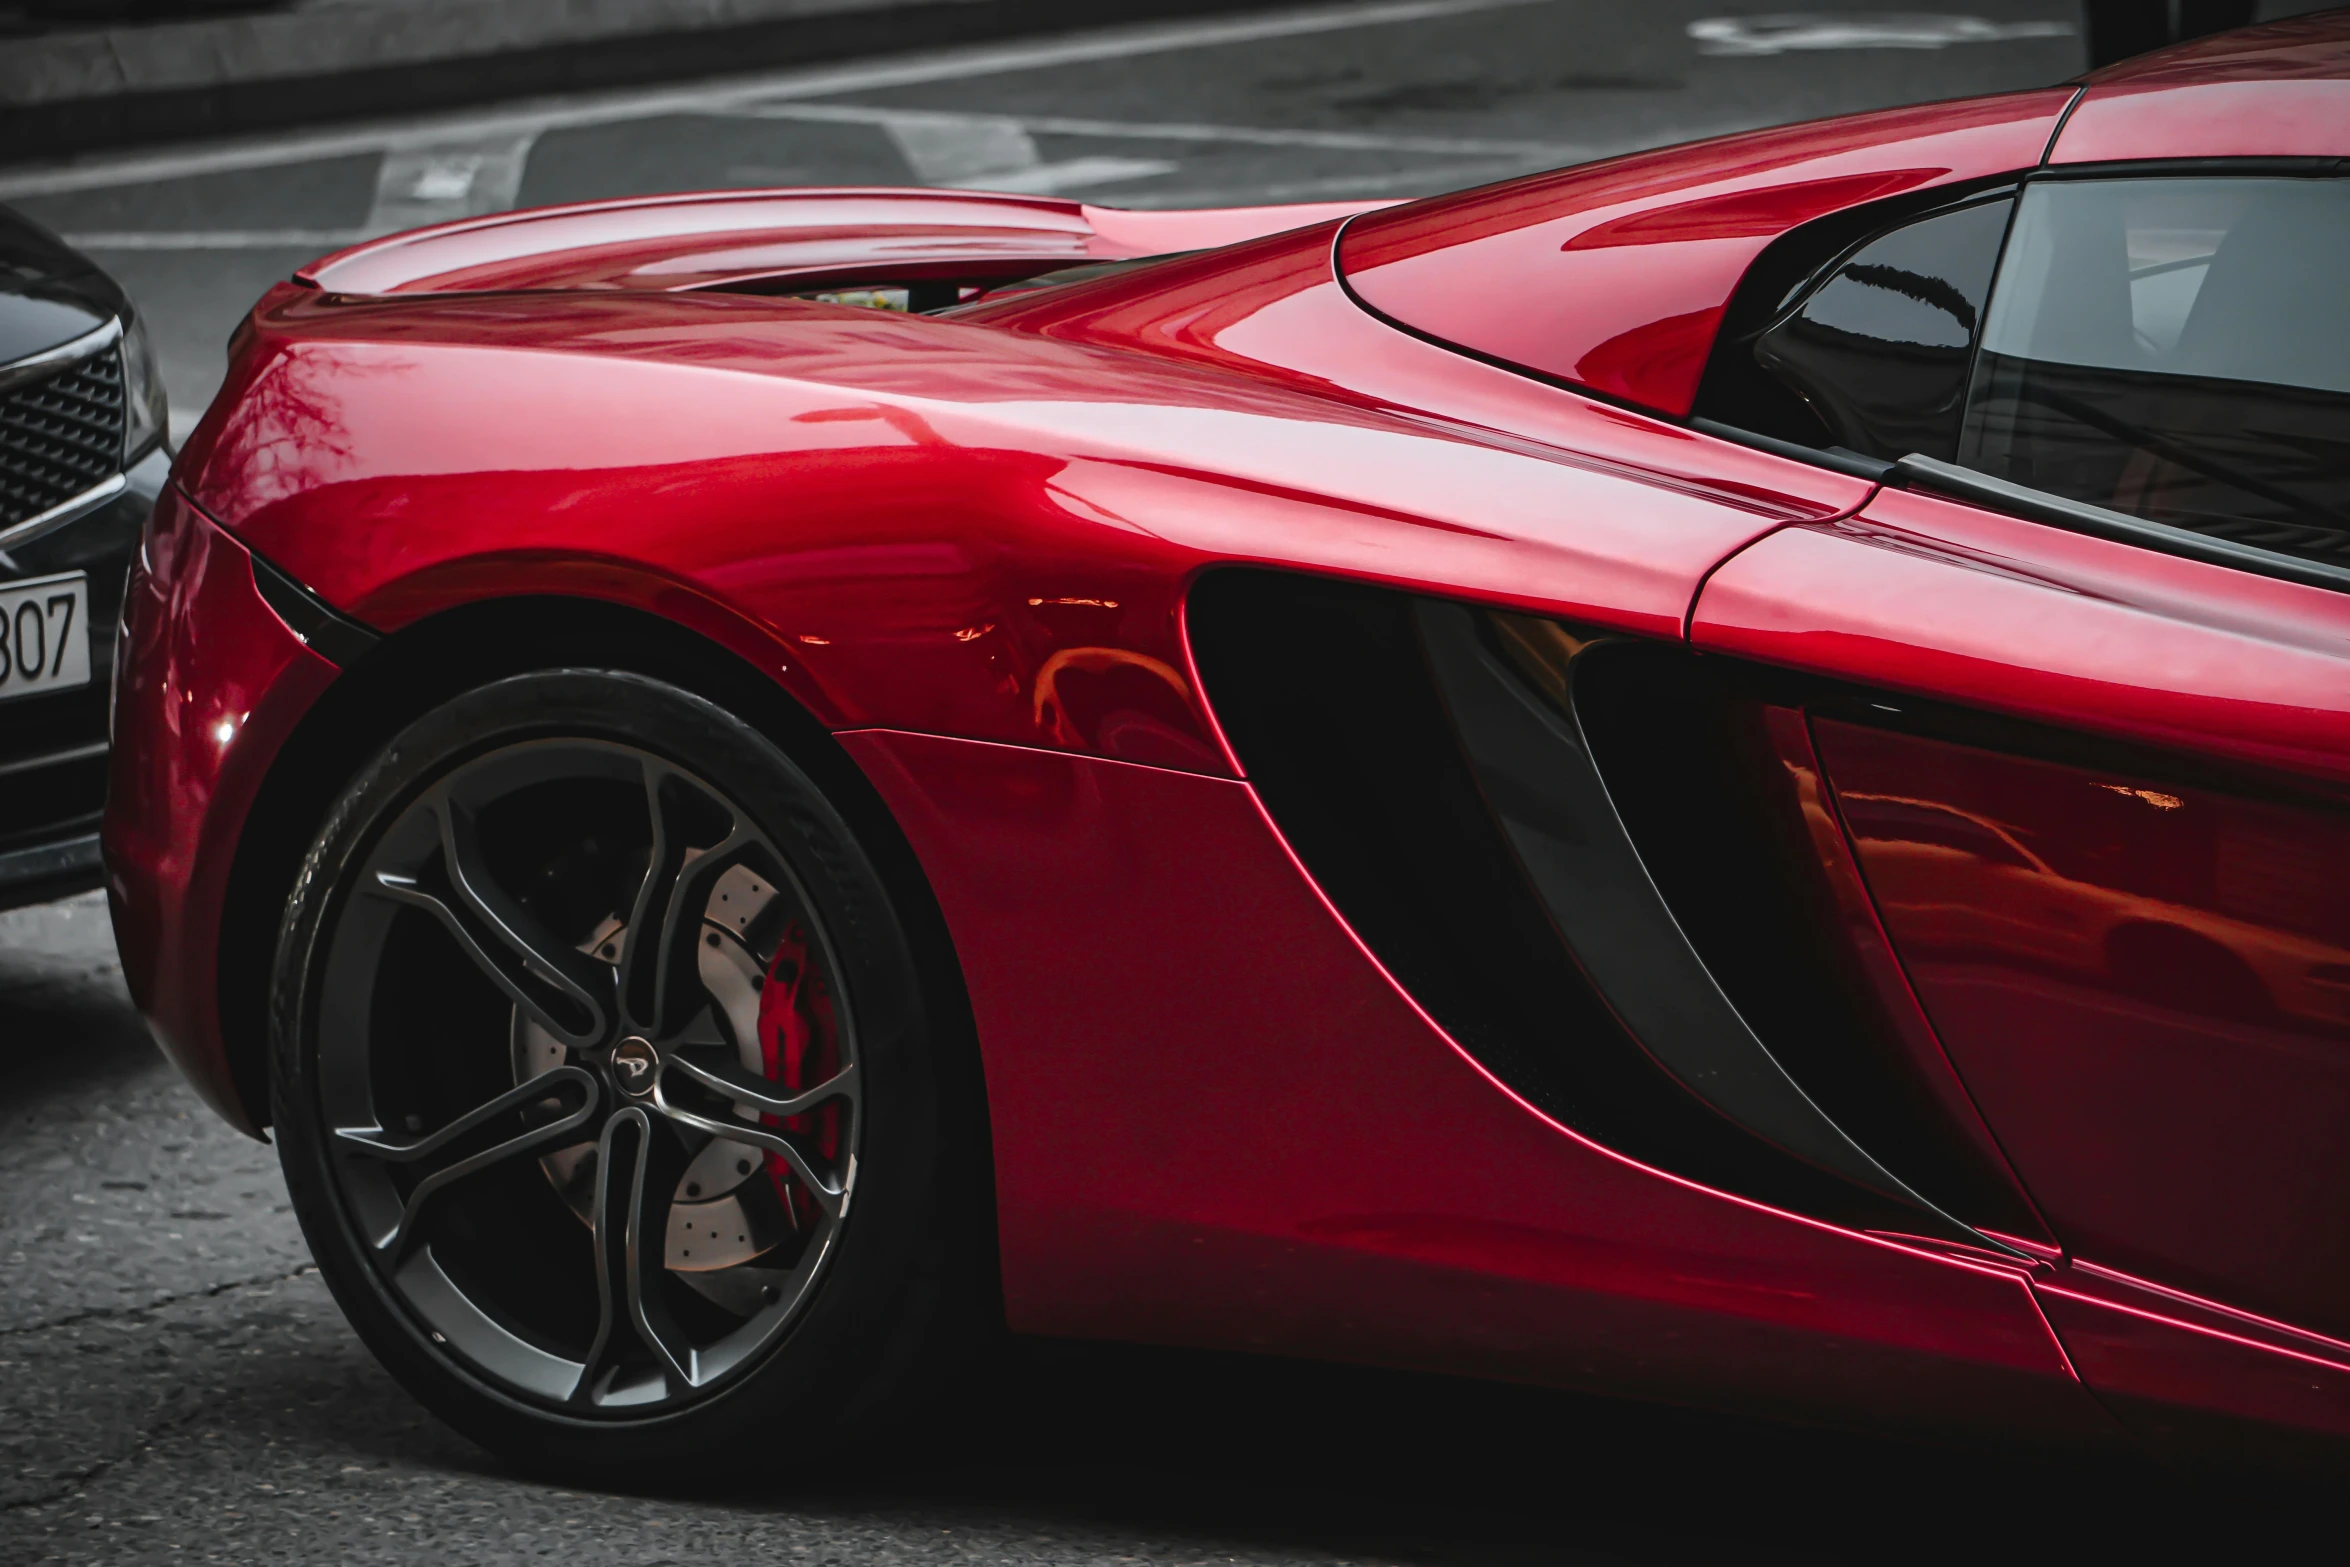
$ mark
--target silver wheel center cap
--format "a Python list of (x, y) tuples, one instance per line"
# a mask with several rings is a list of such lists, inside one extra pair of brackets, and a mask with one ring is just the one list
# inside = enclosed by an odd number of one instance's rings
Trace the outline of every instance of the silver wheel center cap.
[(616, 1084), (624, 1095), (639, 1099), (651, 1093), (658, 1077), (659, 1057), (655, 1047), (641, 1037), (631, 1037), (623, 1040), (613, 1048), (610, 1064)]

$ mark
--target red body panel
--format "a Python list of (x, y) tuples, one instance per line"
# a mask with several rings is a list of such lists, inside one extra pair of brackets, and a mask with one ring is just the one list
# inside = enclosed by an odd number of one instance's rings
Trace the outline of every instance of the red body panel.
[(1961, 104), (1906, 108), (1641, 154), (1519, 182), (1504, 201), (1474, 191), (1351, 223), (1340, 258), (1347, 283), (1372, 309), (1442, 342), (1675, 416), (1688, 413), (1723, 311), (1740, 277), (1765, 244), (1800, 223), (1864, 202), (2029, 168), (2037, 164), (2073, 92), (2056, 88)]
[[(229, 387), (181, 455), (180, 479), (255, 548), (341, 607), (387, 630), (480, 594), (543, 591), (702, 598), (741, 629), (737, 649), (787, 682), (825, 721), (1086, 746), (1038, 695), (1047, 664), (1128, 660), (1177, 739), (1107, 754), (1201, 766), (1194, 704), (1177, 682), (1176, 604), (1189, 569), (1210, 559), (1291, 564), (1476, 594), (1652, 634), (1676, 635), (1702, 573), (1729, 552), (1786, 519), (1834, 515), (1866, 491), (1854, 481), (1604, 411), (1548, 387), (1511, 402), (1482, 386), (1469, 412), (1518, 418), (1527, 436), (1440, 418), (1453, 387), (1433, 378), (1416, 409), (1310, 393), (1297, 374), (1241, 373), (966, 323), (728, 295), (569, 295), (532, 302), (344, 301), (286, 288), (259, 309)], [(1307, 361), (1374, 358), (1401, 334), (1349, 308), (1318, 313), (1286, 336)], [(1581, 432), (1641, 458), (1615, 461), (1563, 443)], [(535, 417), (518, 429), (507, 414), (527, 398)]]
[[(1327, 231), (1263, 243), (1261, 312), (1239, 312), (1228, 335), (1263, 355), (1191, 363), (1045, 334), (736, 295), (565, 294), (532, 300), (348, 299), (288, 286), (266, 298), (245, 329), (229, 386), (181, 451), (177, 479), (261, 553), (339, 607), (388, 632), (480, 599), (551, 593), (626, 604), (682, 622), (774, 676), (828, 727), (894, 727), (1077, 750), (1195, 771), (1230, 771), (1193, 688), (1178, 619), (1188, 576), (1209, 561), (1266, 561), (1470, 594), (1654, 635), (1675, 636), (1707, 568), (1784, 520), (1835, 515), (1866, 493), (1858, 482), (1614, 411), (1420, 344), (1352, 307), (1330, 281)], [(212, 1094), (234, 1094), (216, 1019), (203, 1007), (156, 1017)], [(1419, 372), (1421, 408), (1460, 409), (1451, 419), (1399, 405)], [(1337, 398), (1317, 366), (1361, 383)]]
[[(959, 319), (1020, 329), (1055, 340), (1116, 348), (1281, 382), (1319, 397), (1373, 409), (1434, 415), (1519, 444), (1533, 441), (1549, 459), (1576, 463), (1751, 515), (1757, 526), (1838, 516), (1857, 507), (1870, 491), (1864, 481), (1720, 440), (1642, 413), (1616, 408), (1477, 361), (1384, 324), (1362, 311), (1332, 273), (1333, 225), (1253, 245), (1240, 266), (1229, 256), (1166, 263), (1141, 273), (964, 310)], [(1715, 545), (1713, 536), (1682, 535), (1678, 522), (1645, 515), (1614, 520), (1601, 515), (1579, 519), (1585, 529), (1623, 528), (1606, 553), (1624, 563), (1651, 558), (1677, 591), (1688, 563)], [(1610, 577), (1593, 577), (1581, 595), (1604, 621), (1609, 603), (1651, 601), (1651, 589), (1594, 561)]]
[(2339, 157), (2350, 153), (2350, 45), (2337, 19), (2312, 18), (2271, 24), (2139, 57), (2096, 75), (2051, 152), (2051, 162), (2069, 164), (2169, 158), (2260, 157)]
[(1894, 690), (1936, 696), (2045, 723), (2350, 781), (2350, 690), (2341, 683), (2350, 648), (2350, 602), (2340, 595), (1991, 514), (1928, 496), (1888, 490), (1850, 522), (1782, 529), (1727, 565), (1711, 579), (1691, 625), (1697, 645)]
[[(2331, 971), (2350, 973), (2350, 911), (2277, 846), (2336, 868), (2350, 773), (2350, 598), (2015, 520), (1704, 436), (1682, 425), (1723, 310), (1752, 258), (1790, 226), (1858, 204), (2031, 169), (2078, 93), (2055, 88), (1673, 148), (1365, 218), (1369, 204), (1158, 215), (954, 192), (763, 192), (608, 203), (469, 221), (348, 250), (266, 297), (235, 340), (228, 384), (183, 451), (131, 592), (107, 853), (126, 970), (165, 1047), (224, 1114), (252, 1130), (220, 1028), (218, 926), (237, 844), (269, 765), (337, 672), (278, 622), (252, 580), (258, 555), (388, 640), (459, 607), (534, 596), (595, 600), (655, 615), (769, 673), (863, 768), (910, 841), (947, 920), (977, 1019), (993, 1133), (1007, 1308), (1021, 1330), (1299, 1352), (1837, 1419), (2104, 1440), (2115, 1429), (2075, 1373), (2149, 1434), (2213, 1415), (2350, 1437), (2350, 1284), (2339, 1236), (2347, 1096)], [(1456, 1046), (1357, 940), (1284, 843), (1197, 689), (1184, 597), (1204, 570), (1233, 563), (1323, 574), (1557, 617), (1801, 672), (1979, 726), (2017, 721), (2178, 761), (2138, 771), (1921, 737), (1920, 725), (1771, 707), (1763, 765), (1801, 813), (1848, 946), (1950, 1143), (2046, 1221), (2014, 1258), (1800, 1218), (1630, 1161), (1538, 1114)], [(2279, 45), (2230, 65), (2180, 54), (2096, 79), (2056, 153), (2302, 151), (2330, 136), (2333, 56)], [(2163, 969), (2056, 978), (2028, 916), (2079, 889), (2293, 968), (2295, 979), (2189, 1004)], [(1154, 255), (1229, 247), (925, 317), (807, 304), (786, 290)], [(1958, 863), (1923, 874), (1904, 808), (2011, 843), (2020, 878)], [(1947, 902), (2026, 915), (2010, 930), (1950, 938)], [(2107, 842), (2111, 861), (2084, 870), (2037, 839)], [(2095, 1021), (2041, 1005), (2052, 983), (2096, 995)], [(2218, 1117), (2231, 1097), (2290, 1113)], [(2278, 89), (2249, 115), (2225, 95)]]
[(219, 914), (244, 817), (273, 757), (303, 713), (336, 676), (334, 666), (309, 651), (260, 598), (249, 553), (169, 488), (161, 496), (125, 596), (125, 656), (119, 659), (115, 719), (118, 733), (147, 737), (148, 743), (113, 748), (104, 843), (114, 924), (126, 979), (157, 1040), (213, 1107), (241, 1129), (257, 1134), (256, 1117), (240, 1099), (221, 1046), (217, 1012)]
[[(1697, 645), (1877, 688), (1899, 724), (1904, 692), (2149, 747), (2154, 769), (2043, 760), (1821, 719), (1811, 725), (1871, 895), (1925, 1012), (2022, 1181), (2070, 1254), (2332, 1333), (2350, 1321), (2350, 1256), (2343, 1247), (2345, 1126), (2350, 1124), (2350, 1021), (2328, 981), (2350, 944), (2350, 915), (2337, 888), (2350, 825), (2339, 802), (2350, 762), (2350, 603), (2339, 595), (2165, 556), (1903, 492), (1885, 492), (1850, 522), (1783, 529), (1728, 563), (1710, 579), (1691, 622)], [(2226, 1339), (2139, 1315), (2146, 1303), (2070, 1268), (2054, 1284), (2077, 1297), (2055, 1317), (2093, 1386), (2169, 1408), (2259, 1421), (2314, 1418), (2276, 1403), (2292, 1375), (2268, 1356), (2292, 1353), (2257, 1332)]]
[(2074, 1254), (2337, 1334), (2350, 1327), (2350, 1135), (2350, 893), (2338, 871), (2350, 858), (2350, 812), (2110, 769), (2087, 768), (1823, 721), (1820, 749), (1892, 938), (1960, 1070), (2058, 1234)]
[(881, 188), (742, 192), (637, 198), (504, 213), (400, 234), (335, 253), (299, 271), (296, 280), (336, 293), (364, 294), (535, 289), (673, 291), (760, 282), (780, 289), (850, 282), (879, 268), (896, 277), (944, 275), (1002, 265), (1066, 266), (1225, 245), (1389, 203), (1360, 202), (1164, 213), (1128, 212), (1046, 197)]
[(2350, 1437), (2350, 1344), (2303, 1334), (2089, 1265), (2076, 1265), (2036, 1287), (2045, 1312), (2081, 1374), (2104, 1404), (2160, 1454), (2204, 1463), (2217, 1452), (2236, 1462), (2332, 1462), (2341, 1438)]
[(1552, 1124), (1490, 1079), (1400, 994), (1304, 881), (1245, 785), (1015, 748), (874, 732), (843, 736), (915, 843), (965, 962), (988, 1074), (1007, 1306), (1016, 1329), (1296, 1353), (1516, 1377), (1561, 1385), (1909, 1424), (2028, 1430), (2055, 1440), (2096, 1440), (2104, 1429), (2032, 1305), (2021, 1274), (1794, 1219), (1642, 1169)]
[(1781, 770), (1826, 881), (1844, 943), (1852, 953), (1883, 1018), (1906, 1055), (1910, 1074), (1932, 1096), (1942, 1119), (1970, 1147), (1978, 1164), (1998, 1177), (2018, 1199), (2020, 1210), (2041, 1222), (2032, 1234), (2003, 1238), (2053, 1250), (2056, 1241), (1951, 1060), (1895, 952), (1855, 854), (1803, 712), (1794, 708), (1770, 707), (1761, 715), (1772, 755)]

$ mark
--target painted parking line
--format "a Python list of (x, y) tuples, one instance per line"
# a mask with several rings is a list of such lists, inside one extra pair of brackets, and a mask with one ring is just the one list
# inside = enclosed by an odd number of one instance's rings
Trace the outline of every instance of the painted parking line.
[(375, 198), (365, 228), (371, 234), (385, 234), (513, 208), (536, 133), (505, 133), (484, 137), (454, 138), (441, 142), (386, 151), (379, 169)]
[[(1325, 131), (1180, 122), (1141, 122), (1053, 116), (979, 114), (851, 104), (765, 103), (712, 112), (774, 121), (871, 125), (889, 135), (918, 181), (943, 187), (1054, 195), (1106, 184), (1126, 185), (1178, 172), (1180, 165), (1173, 160), (1096, 155), (1046, 162), (1034, 141), (1037, 134), (1205, 145), (1264, 146), (1347, 152), (1403, 153), (1478, 160), (1473, 169), (1481, 173), (1505, 159), (1511, 168), (1571, 162), (1588, 155), (1588, 149), (1548, 142)], [(1368, 181), (1391, 181), (1394, 170), (1353, 176), (1332, 176), (1317, 182), (1315, 188), (1348, 189)], [(1402, 184), (1426, 190), (1431, 172), (1440, 180), (1451, 171), (1418, 169), (1402, 175)]]
[[(1556, 142), (1055, 116), (979, 114), (851, 104), (814, 104), (765, 101), (702, 110), (708, 114), (789, 122), (870, 125), (890, 137), (916, 181), (936, 187), (1055, 195), (1158, 179), (1181, 171), (1176, 160), (1094, 154), (1047, 161), (1034, 140), (1038, 134), (1198, 145), (1265, 146), (1321, 151), (1409, 154), (1446, 161), (1260, 186), (1192, 191), (1125, 191), (1119, 199), (1155, 207), (1293, 200), (1322, 195), (1428, 191), (1593, 157), (1602, 149)], [(483, 136), (447, 138), (386, 151), (366, 225), (351, 230), (253, 230), (68, 233), (67, 241), (92, 250), (185, 250), (260, 249), (307, 245), (330, 249), (369, 237), (512, 208), (536, 133), (506, 130)]]
[(918, 182), (947, 188), (1003, 191), (1024, 194), (1056, 194), (1100, 185), (1154, 178), (1175, 172), (1180, 165), (1168, 160), (1095, 155), (1048, 162), (1044, 159), (1028, 127), (1019, 119), (997, 116), (928, 114), (917, 117), (884, 116), (872, 121), (889, 136)]
[(228, 141), (174, 151), (89, 156), (56, 164), (0, 171), (0, 200), (319, 160), (373, 151), (392, 151), (538, 134), (559, 127), (603, 124), (662, 115), (701, 113), (725, 106), (810, 98), (1421, 21), (1552, 3), (1558, 0), (1382, 0), (1239, 17), (1126, 27), (1033, 41), (961, 48), (887, 60), (714, 79), (686, 87), (545, 98), (490, 111), (464, 112)]
[(1550, 141), (1456, 137), (1179, 122), (1131, 121), (1032, 115), (998, 116), (850, 104), (752, 103), (709, 110), (727, 116), (824, 123), (872, 124), (888, 127), (962, 123), (980, 120), (1013, 122), (1029, 133), (1180, 142), (1223, 143), (1349, 151), (1398, 152), (1474, 156), (1573, 157), (1579, 149)]
[(321, 252), (346, 246), (369, 236), (368, 229), (286, 229), (77, 231), (60, 236), (78, 249), (105, 251), (185, 251), (308, 248)]
[(1384, 172), (1221, 187), (1154, 188), (1117, 194), (1114, 205), (1141, 210), (1175, 210), (1273, 204), (1328, 199), (1369, 198), (1391, 195), (1412, 198), (1461, 189), (1540, 170), (1515, 159), (1411, 168)]
[(1769, 16), (1708, 18), (1690, 21), (1684, 29), (1702, 54), (1741, 57), (1764, 57), (1797, 51), (1939, 50), (1954, 44), (1979, 44), (2075, 36), (2075, 24), (2060, 20), (2033, 20), (2002, 23), (1968, 15), (1914, 14), (1873, 17), (1842, 14), (1783, 13)]

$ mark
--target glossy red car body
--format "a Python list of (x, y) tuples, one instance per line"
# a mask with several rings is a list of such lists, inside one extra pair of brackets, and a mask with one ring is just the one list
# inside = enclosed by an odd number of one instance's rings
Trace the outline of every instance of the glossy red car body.
[[(953, 193), (797, 192), (607, 204), (458, 224), (332, 256), (266, 296), (238, 336), (229, 382), (185, 448), (132, 585), (107, 850), (127, 973), (162, 1042), (216, 1109), (256, 1131), (259, 999), (286, 868), (253, 849), (256, 802), (309, 832), (334, 783), (288, 777), (344, 679), (263, 601), (254, 555), (380, 634), (378, 671), (485, 605), (593, 606), (770, 678), (838, 741), (908, 841), (952, 934), (985, 1060), (1007, 1315), (1015, 1329), (1330, 1356), (1841, 1420), (2106, 1444), (2350, 1438), (2350, 1013), (2314, 999), (2236, 1016), (2105, 976), (2092, 1027), (2030, 916), (1968, 934), (1936, 922), (1936, 897), (2124, 923), (2134, 907), (2210, 937), (2350, 983), (2338, 853), (2350, 783), (2350, 599), (1935, 499), (1699, 432), (1684, 422), (1726, 302), (1762, 246), (1799, 223), (1891, 196), (2072, 161), (2350, 154), (2350, 26), (2320, 22), (2266, 28), (2049, 90), (1734, 137), (1347, 220), (1351, 209), (1143, 215)], [(1305, 871), (1204, 695), (1186, 605), (1204, 571), (1270, 567), (1546, 617), (1766, 667), (2196, 759), (2207, 797), (2109, 767), (2055, 769), (1773, 708), (1772, 749), (1851, 951), (1912, 1073), (2015, 1217), (1963, 1237), (1829, 1222), (1636, 1161), (1548, 1117), (1447, 1034)], [(785, 293), (1189, 251), (1203, 253), (919, 318), (811, 302)], [(1950, 866), (1869, 824), (1883, 800), (1984, 837), (2059, 836), (2095, 810), (2105, 857)], [(2267, 878), (2258, 909), (2220, 910), (2212, 876)]]

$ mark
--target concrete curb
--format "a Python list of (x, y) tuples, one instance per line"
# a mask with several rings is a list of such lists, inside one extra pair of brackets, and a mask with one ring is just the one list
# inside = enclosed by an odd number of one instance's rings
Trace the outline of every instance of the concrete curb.
[(342, 0), (292, 11), (55, 34), (12, 41), (0, 53), (0, 163), (101, 148), (721, 73), (732, 73), (1087, 26), (1266, 8), (1264, 0), (929, 0)]

